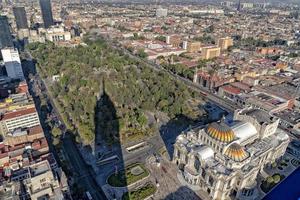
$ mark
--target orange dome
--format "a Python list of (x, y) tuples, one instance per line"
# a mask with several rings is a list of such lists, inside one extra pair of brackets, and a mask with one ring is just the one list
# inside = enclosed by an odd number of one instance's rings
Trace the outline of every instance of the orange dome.
[(247, 157), (247, 153), (246, 152), (239, 144), (235, 143), (231, 144), (225, 152), (226, 153), (224, 154), (235, 161), (242, 161)]
[(229, 127), (224, 123), (215, 123), (215, 122), (211, 124), (207, 127), (207, 133), (213, 138), (222, 142), (230, 142), (234, 140), (234, 134), (230, 127)]

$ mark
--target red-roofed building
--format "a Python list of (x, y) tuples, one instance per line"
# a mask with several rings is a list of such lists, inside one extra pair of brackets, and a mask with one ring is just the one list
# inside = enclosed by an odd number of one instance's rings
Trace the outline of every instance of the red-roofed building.
[(16, 129), (23, 128), (28, 128), (40, 125), (38, 114), (35, 108), (34, 107), (32, 108), (28, 108), (20, 110), (8, 112), (3, 114), (1, 117), (0, 126), (0, 133), (2, 133), (4, 135), (8, 134), (7, 133), (15, 131)]
[(227, 85), (220, 87), (218, 92), (220, 96), (226, 97), (232, 99), (234, 99), (237, 95), (241, 94), (241, 90), (237, 88), (230, 85)]
[(209, 74), (209, 73), (205, 71), (200, 70), (195, 74), (194, 79), (194, 83), (200, 84), (202, 86), (212, 90), (217, 88), (228, 83), (234, 82), (235, 80), (234, 78), (230, 77), (222, 77), (216, 74)]

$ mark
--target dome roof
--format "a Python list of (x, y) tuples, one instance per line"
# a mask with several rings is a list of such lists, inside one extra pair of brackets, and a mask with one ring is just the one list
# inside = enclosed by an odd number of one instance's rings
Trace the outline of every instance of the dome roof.
[(231, 128), (224, 123), (223, 122), (219, 123), (213, 122), (215, 123), (211, 123), (207, 128), (207, 133), (213, 138), (222, 142), (230, 142), (234, 140), (234, 133)]
[(239, 144), (235, 143), (231, 144), (225, 152), (226, 153), (224, 154), (235, 161), (242, 161), (247, 157), (247, 153), (246, 152)]

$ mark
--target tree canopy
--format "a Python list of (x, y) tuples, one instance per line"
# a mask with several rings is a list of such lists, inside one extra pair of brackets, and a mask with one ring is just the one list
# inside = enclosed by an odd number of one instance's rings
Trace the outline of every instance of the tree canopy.
[[(121, 51), (116, 50), (112, 48), (105, 42), (101, 40), (92, 41), (87, 39), (87, 46), (78, 46), (74, 48), (58, 47), (51, 43), (43, 44), (37, 43), (29, 44), (27, 48), (29, 49), (36, 60), (40, 75), (45, 79), (49, 78), (51, 92), (59, 106), (60, 111), (63, 115), (64, 121), (66, 121), (77, 129), (82, 140), (86, 143), (91, 143), (95, 137), (95, 115), (97, 102), (101, 93), (102, 80), (105, 79), (105, 90), (111, 100), (116, 111), (116, 117), (102, 117), (101, 120), (108, 120), (105, 124), (107, 130), (111, 130), (109, 126), (120, 126), (119, 133), (111, 133), (124, 135), (129, 131), (131, 132), (146, 133), (150, 130), (147, 117), (144, 112), (148, 111), (154, 113), (158, 111), (164, 112), (171, 118), (183, 114), (188, 116), (191, 109), (188, 109), (187, 100), (196, 95), (183, 84), (173, 79), (167, 74), (163, 72), (157, 72), (145, 66), (138, 61), (126, 55)], [(50, 81), (53, 75), (60, 75), (59, 81), (54, 82)], [(185, 76), (189, 77), (192, 75), (183, 71)], [(106, 137), (112, 139), (115, 135), (107, 135)], [(105, 110), (106, 105), (102, 105), (101, 111)], [(57, 135), (56, 130), (53, 134)]]

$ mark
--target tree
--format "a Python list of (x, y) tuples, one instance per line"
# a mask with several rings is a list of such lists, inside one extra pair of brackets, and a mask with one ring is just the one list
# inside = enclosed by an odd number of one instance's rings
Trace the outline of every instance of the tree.
[(214, 31), (214, 25), (211, 25), (205, 29), (204, 32), (209, 33), (213, 33)]
[[(54, 73), (63, 74), (61, 81), (53, 82), (49, 87), (58, 109), (61, 114), (68, 129), (74, 129), (79, 133), (80, 139), (77, 135), (77, 141), (89, 144), (94, 141), (95, 133), (95, 127), (99, 125), (104, 130), (103, 132), (107, 140), (111, 142), (118, 134), (127, 135), (123, 134), (130, 128), (132, 132), (140, 134), (141, 130), (151, 130), (145, 111), (149, 112), (154, 112), (159, 111), (164, 112), (171, 118), (184, 113), (186, 109), (188, 99), (191, 98), (192, 92), (184, 85), (173, 79), (164, 72), (158, 72), (146, 66), (137, 59), (131, 58), (120, 51), (111, 48), (102, 40), (95, 40), (91, 41), (86, 39), (87, 46), (80, 46), (73, 48), (60, 47), (50, 44), (39, 44), (30, 51), (37, 61), (37, 66), (40, 73), (45, 77), (49, 77)], [(107, 77), (107, 81), (105, 84), (105, 92), (112, 102), (109, 106), (106, 102), (101, 111), (103, 114), (101, 119), (95, 121), (97, 101), (101, 96), (102, 77)], [(166, 65), (165, 68), (185, 77), (191, 77), (193, 70), (181, 65)], [(54, 138), (59, 137), (61, 133), (58, 128), (54, 128), (52, 132)], [(145, 57), (146, 54), (143, 49), (138, 52), (140, 57)], [(115, 115), (108, 114), (115, 109)], [(197, 94), (194, 98), (198, 98)]]
[(144, 127), (147, 123), (148, 120), (147, 119), (145, 115), (143, 114), (139, 114), (138, 118), (137, 119), (137, 120), (141, 127)]
[(62, 134), (61, 130), (57, 127), (54, 127), (52, 130), (52, 136), (56, 137), (55, 138), (60, 136)]
[(161, 35), (159, 36), (158, 36), (154, 39), (164, 42), (166, 42), (166, 37)]
[(147, 53), (145, 53), (144, 49), (139, 49), (137, 53), (138, 56), (142, 58), (147, 58), (148, 57)]
[(273, 174), (273, 180), (275, 184), (279, 183), (281, 179), (280, 175), (279, 174), (275, 174), (274, 176)]
[(274, 184), (274, 180), (272, 176), (269, 176), (266, 181), (267, 187), (272, 187), (270, 186)]
[(53, 139), (52, 137), (52, 144), (55, 146), (57, 146), (60, 142), (59, 138), (54, 137)]
[(138, 33), (133, 33), (133, 37), (134, 39), (138, 39), (139, 37)]

